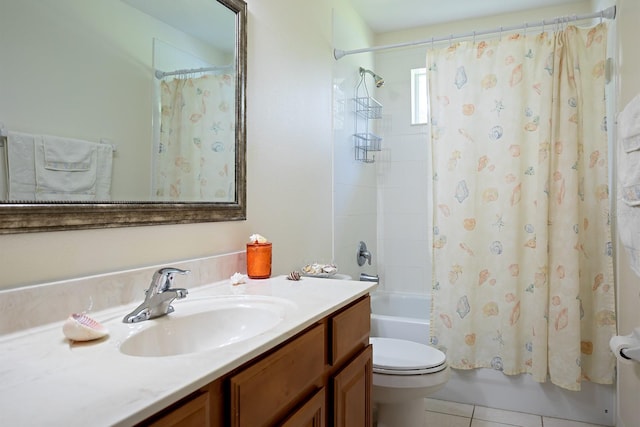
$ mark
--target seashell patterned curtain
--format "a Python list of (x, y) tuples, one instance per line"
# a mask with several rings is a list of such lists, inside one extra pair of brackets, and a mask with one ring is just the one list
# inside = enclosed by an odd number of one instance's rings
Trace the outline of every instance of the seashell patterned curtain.
[(235, 143), (234, 78), (228, 74), (211, 74), (198, 77), (175, 78), (169, 81), (160, 81), (161, 103), (160, 128), (160, 143), (155, 154), (154, 183), (153, 193), (157, 200), (228, 202), (235, 200)]
[(615, 362), (607, 343), (615, 331), (614, 282), (610, 225), (605, 97), (606, 23), (587, 29), (570, 26), (553, 34), (524, 35), (518, 34), (491, 41), (465, 42), (430, 51), (427, 56), (434, 176), (434, 232), (431, 343), (444, 349), (453, 369), (492, 368), (510, 375), (528, 373), (538, 382), (550, 381), (569, 390), (580, 390), (581, 379), (606, 384), (613, 383)]

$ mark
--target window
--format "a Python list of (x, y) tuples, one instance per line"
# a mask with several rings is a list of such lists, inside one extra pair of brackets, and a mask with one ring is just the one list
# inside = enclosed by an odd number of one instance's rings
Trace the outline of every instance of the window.
[(411, 69), (411, 125), (428, 124), (428, 116), (427, 81), (426, 68)]

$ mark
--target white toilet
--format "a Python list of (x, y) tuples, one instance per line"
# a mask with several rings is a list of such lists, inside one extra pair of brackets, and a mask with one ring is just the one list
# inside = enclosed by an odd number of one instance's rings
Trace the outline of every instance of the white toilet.
[(377, 407), (377, 427), (425, 427), (425, 415), (424, 398), (442, 388), (449, 379), (450, 371), (444, 353), (433, 347), (411, 341), (389, 338), (371, 337), (370, 341), (373, 346), (373, 401)]

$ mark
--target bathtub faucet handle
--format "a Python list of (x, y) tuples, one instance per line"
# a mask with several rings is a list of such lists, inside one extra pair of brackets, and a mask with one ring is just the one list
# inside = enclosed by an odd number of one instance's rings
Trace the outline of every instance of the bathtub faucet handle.
[(372, 256), (370, 252), (368, 250), (365, 242), (364, 241), (360, 241), (358, 248), (357, 257), (357, 262), (359, 266), (363, 266), (365, 263), (365, 261), (368, 261), (368, 264), (371, 265), (371, 260)]

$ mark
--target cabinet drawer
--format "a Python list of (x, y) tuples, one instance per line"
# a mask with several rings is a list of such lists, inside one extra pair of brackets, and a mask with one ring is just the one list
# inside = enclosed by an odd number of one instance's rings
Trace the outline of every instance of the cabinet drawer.
[(367, 295), (344, 310), (337, 314), (331, 317), (330, 323), (331, 327), (331, 340), (330, 363), (334, 365), (344, 358), (352, 354), (356, 351), (367, 346), (370, 332), (370, 297)]
[(325, 325), (319, 324), (272, 354), (254, 364), (230, 379), (231, 391), (231, 425), (235, 427), (252, 427), (270, 425), (281, 419), (296, 406), (316, 387), (321, 384), (325, 363)]

